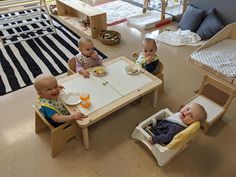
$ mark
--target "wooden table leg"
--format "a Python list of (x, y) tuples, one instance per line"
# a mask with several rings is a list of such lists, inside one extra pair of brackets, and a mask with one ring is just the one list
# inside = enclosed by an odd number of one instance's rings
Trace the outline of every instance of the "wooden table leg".
[(158, 88), (154, 90), (153, 97), (153, 107), (156, 108), (157, 106), (157, 102), (158, 92)]
[(88, 127), (84, 127), (83, 129), (82, 127), (82, 133), (84, 145), (85, 149), (88, 150), (89, 148), (89, 138), (88, 131)]

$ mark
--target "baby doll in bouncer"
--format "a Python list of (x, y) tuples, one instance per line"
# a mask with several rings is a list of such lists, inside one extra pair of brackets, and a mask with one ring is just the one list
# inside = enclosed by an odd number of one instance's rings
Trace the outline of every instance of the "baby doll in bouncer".
[(194, 122), (199, 121), (201, 122), (206, 120), (207, 114), (203, 106), (197, 103), (192, 103), (194, 104), (184, 106), (180, 111), (164, 119), (158, 120), (155, 121), (157, 122), (153, 122), (153, 124), (151, 128), (151, 131), (153, 134), (149, 140), (150, 144), (157, 144), (155, 143), (162, 144), (168, 144), (172, 140), (174, 136)]

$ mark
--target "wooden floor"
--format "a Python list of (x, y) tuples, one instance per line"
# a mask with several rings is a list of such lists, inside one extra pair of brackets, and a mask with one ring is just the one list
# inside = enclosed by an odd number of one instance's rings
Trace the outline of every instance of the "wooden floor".
[[(15, 92), (0, 97), (0, 177), (49, 177), (53, 176), (62, 177), (171, 177), (234, 177), (236, 173), (235, 167), (236, 163), (236, 143), (235, 139), (236, 129), (236, 100), (233, 101), (224, 118), (215, 125), (210, 131), (208, 135), (200, 134), (193, 141), (190, 146), (164, 167), (159, 167), (154, 158), (140, 143), (136, 143), (130, 136), (137, 123), (142, 121), (149, 116), (161, 109), (167, 107), (173, 111), (177, 111), (180, 105), (190, 98), (194, 92), (200, 85), (203, 74), (193, 66), (187, 62), (189, 55), (198, 47), (173, 47), (160, 43), (158, 46), (158, 54), (165, 67), (164, 73), (165, 81), (165, 93), (159, 95), (158, 105), (155, 109), (151, 107), (151, 95), (145, 96), (141, 104), (129, 105), (109, 116), (109, 118), (101, 121), (90, 127), (90, 133), (91, 147), (87, 152), (83, 147), (82, 142), (74, 139), (67, 143), (65, 150), (55, 158), (51, 158), (50, 153), (50, 140), (49, 131), (43, 131), (39, 134), (35, 134), (34, 129), (34, 114), (32, 106), (36, 95), (34, 88), (30, 86)], [(151, 31), (141, 31), (123, 23), (109, 28), (119, 31), (122, 36), (121, 44), (114, 46), (106, 46), (100, 43), (99, 39), (94, 39), (95, 46), (107, 55), (111, 59), (120, 56), (125, 56), (130, 58), (133, 52), (141, 50), (141, 41), (145, 35)], [(175, 23), (171, 26), (167, 26), (163, 28), (175, 29)], [(78, 32), (82, 37), (84, 33)]]

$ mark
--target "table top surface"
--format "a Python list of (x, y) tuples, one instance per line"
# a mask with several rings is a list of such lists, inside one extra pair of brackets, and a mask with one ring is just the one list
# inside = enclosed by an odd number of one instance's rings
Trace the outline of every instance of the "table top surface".
[(101, 77), (97, 77), (90, 74), (90, 78), (86, 79), (79, 74), (75, 74), (70, 76), (65, 77), (59, 80), (59, 83), (64, 86), (66, 94), (73, 92), (85, 92), (90, 94), (90, 98), (91, 106), (87, 109), (82, 108), (80, 105), (72, 106), (67, 106), (67, 107), (71, 113), (79, 110), (89, 117), (77, 123), (81, 126), (86, 126), (93, 123), (115, 111), (131, 102), (141, 96), (157, 88), (161, 85), (162, 81), (153, 75), (142, 69), (140, 73), (136, 75), (129, 75), (125, 69), (126, 66), (130, 65), (134, 65), (134, 63), (128, 59), (124, 57), (120, 57), (115, 59), (107, 61), (103, 64), (107, 70), (107, 75)]

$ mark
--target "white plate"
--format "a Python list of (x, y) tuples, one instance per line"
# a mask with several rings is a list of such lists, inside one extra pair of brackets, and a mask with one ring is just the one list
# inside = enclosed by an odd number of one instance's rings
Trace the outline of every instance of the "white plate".
[(92, 73), (94, 76), (101, 77), (107, 74), (107, 69), (106, 68), (102, 66), (97, 66), (99, 67), (95, 67), (92, 69)]
[(140, 67), (136, 66), (134, 66), (128, 65), (130, 66), (126, 66), (125, 69), (128, 74), (132, 75), (136, 75), (140, 73), (141, 71)]
[(80, 95), (79, 94), (75, 94), (71, 93), (72, 94), (68, 94), (65, 99), (65, 103), (68, 105), (76, 105), (80, 103), (81, 102)]

